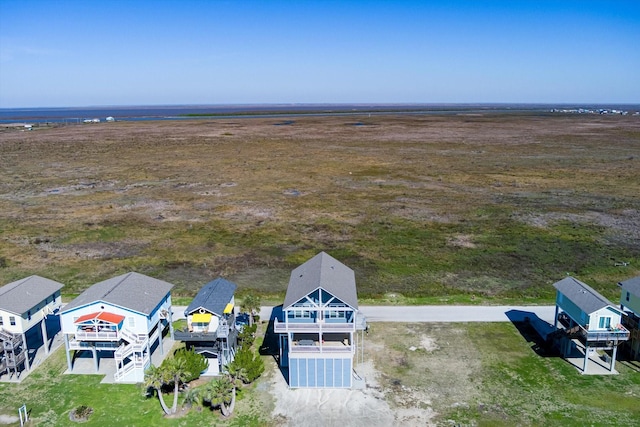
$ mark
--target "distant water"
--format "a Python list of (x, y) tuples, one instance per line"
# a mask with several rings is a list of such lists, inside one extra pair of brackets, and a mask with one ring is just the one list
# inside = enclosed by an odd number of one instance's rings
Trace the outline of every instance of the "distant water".
[(602, 108), (625, 109), (635, 111), (640, 110), (640, 106), (618, 105), (516, 104), (344, 104), (280, 104), (276, 105), (194, 105), (172, 106), (132, 106), (61, 108), (32, 108), (0, 109), (0, 123), (28, 122), (33, 123), (80, 123), (84, 120), (97, 119), (104, 121), (108, 116), (120, 121), (206, 119), (222, 118), (277, 117), (299, 115), (342, 115), (383, 114), (393, 113), (400, 114), (451, 114), (505, 112), (522, 112), (549, 111), (554, 108)]

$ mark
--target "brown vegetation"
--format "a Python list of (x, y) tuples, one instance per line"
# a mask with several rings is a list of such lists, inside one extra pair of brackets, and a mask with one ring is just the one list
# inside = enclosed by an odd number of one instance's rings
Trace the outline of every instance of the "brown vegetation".
[[(355, 269), (361, 295), (377, 296), (389, 292), (418, 297), (482, 295), (487, 298), (549, 298), (552, 292), (544, 289), (568, 270), (602, 289), (639, 272), (640, 206), (640, 121), (635, 117), (619, 117), (505, 114), (480, 116), (393, 115), (365, 117), (298, 117), (285, 124), (278, 118), (206, 119), (158, 122), (127, 122), (66, 126), (28, 132), (0, 131), (0, 282), (5, 283), (28, 274), (41, 274), (66, 283), (66, 293), (77, 292), (95, 282), (132, 269), (174, 282), (176, 294), (191, 295), (205, 282), (220, 274), (238, 282), (242, 290), (252, 289), (271, 296), (284, 293), (290, 269), (324, 249)], [(633, 261), (625, 270), (613, 265), (619, 261)]]

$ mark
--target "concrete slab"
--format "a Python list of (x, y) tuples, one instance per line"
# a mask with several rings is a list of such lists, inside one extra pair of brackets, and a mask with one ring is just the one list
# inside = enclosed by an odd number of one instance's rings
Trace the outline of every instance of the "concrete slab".
[(57, 332), (49, 342), (50, 347), (48, 355), (45, 348), (45, 347), (40, 340), (40, 345), (36, 348), (29, 348), (30, 370), (24, 370), (17, 375), (12, 374), (10, 375), (4, 374), (0, 376), (0, 383), (19, 383), (29, 376), (31, 372), (39, 366), (64, 343), (62, 334)]
[(585, 349), (579, 341), (575, 340), (576, 346), (571, 357), (565, 358), (565, 360), (576, 368), (582, 375), (616, 375), (619, 373), (614, 369), (610, 371), (610, 363), (604, 360), (598, 352), (593, 352), (588, 359), (586, 372), (583, 373)]
[[(84, 351), (74, 360), (73, 371), (66, 370), (63, 374), (78, 375), (99, 375), (104, 376), (100, 383), (109, 384), (116, 383), (114, 379), (114, 375), (116, 371), (116, 364), (115, 360), (111, 354), (106, 352), (98, 352), (98, 371), (96, 372), (94, 360), (90, 351)], [(163, 340), (163, 353), (158, 346), (152, 350), (151, 361), (153, 365), (159, 366), (165, 358), (171, 354), (175, 341), (167, 336)]]

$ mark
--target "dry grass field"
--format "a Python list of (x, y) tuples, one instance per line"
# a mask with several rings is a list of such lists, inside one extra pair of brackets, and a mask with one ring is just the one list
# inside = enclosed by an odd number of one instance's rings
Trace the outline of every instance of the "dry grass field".
[(132, 269), (176, 284), (174, 295), (190, 297), (207, 281), (220, 275), (236, 282), (243, 293), (251, 290), (277, 302), (284, 294), (290, 270), (322, 249), (355, 269), (360, 297), (383, 300), (391, 295), (409, 302), (437, 302), (550, 301), (553, 297), (551, 284), (570, 272), (615, 299), (617, 281), (640, 274), (640, 120), (636, 117), (577, 115), (395, 115), (271, 118), (207, 119), (154, 122), (124, 122), (53, 127), (30, 131), (0, 130), (0, 284), (36, 273), (65, 283), (64, 292), (70, 296), (96, 282)]

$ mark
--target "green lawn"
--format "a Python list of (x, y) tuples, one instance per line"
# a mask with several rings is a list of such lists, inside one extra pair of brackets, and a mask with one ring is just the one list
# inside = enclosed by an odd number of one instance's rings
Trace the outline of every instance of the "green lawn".
[[(606, 376), (582, 375), (564, 360), (535, 350), (535, 343), (524, 337), (512, 323), (429, 324), (406, 324), (374, 323), (365, 339), (366, 358), (371, 358), (380, 374), (378, 380), (385, 398), (392, 407), (431, 408), (437, 413), (435, 421), (443, 425), (449, 425), (449, 419), (461, 425), (618, 426), (640, 425), (640, 371), (622, 361), (615, 364), (620, 375)], [(157, 398), (146, 398), (139, 385), (100, 385), (101, 376), (63, 375), (66, 365), (64, 352), (60, 348), (20, 384), (0, 383), (0, 414), (17, 416), (17, 408), (25, 403), (31, 412), (33, 425), (44, 426), (76, 425), (69, 420), (69, 412), (82, 404), (95, 409), (87, 425), (162, 426), (224, 425), (257, 426), (278, 424), (271, 417), (269, 386), (260, 382), (242, 391), (234, 416), (229, 420), (222, 420), (217, 412), (193, 410), (181, 418), (164, 418)], [(426, 340), (434, 345), (428, 352), (419, 346)], [(268, 360), (268, 369), (275, 369), (272, 360)]]
[[(244, 390), (237, 407), (235, 415), (231, 419), (222, 421), (218, 411), (213, 412), (206, 408), (201, 411), (192, 410), (182, 418), (165, 418), (157, 398), (146, 398), (142, 386), (125, 384), (99, 384), (103, 376), (87, 375), (65, 375), (66, 363), (63, 349), (59, 349), (36, 369), (20, 384), (0, 383), (0, 414), (16, 416), (18, 408), (25, 403), (31, 415), (32, 425), (43, 426), (72, 426), (77, 424), (69, 420), (69, 412), (78, 406), (85, 405), (92, 407), (94, 411), (87, 422), (82, 424), (89, 426), (186, 426), (219, 424), (240, 426), (255, 425), (264, 425), (264, 420), (258, 409), (254, 407), (251, 388)], [(168, 405), (172, 405), (172, 395), (167, 395), (165, 399)]]
[[(387, 399), (396, 407), (419, 406), (427, 402), (438, 414), (436, 421), (447, 426), (452, 419), (458, 425), (512, 426), (517, 425), (552, 426), (625, 426), (640, 425), (640, 372), (624, 363), (615, 364), (620, 375), (604, 376), (581, 375), (579, 371), (561, 358), (536, 352), (533, 343), (522, 336), (512, 323), (431, 324), (411, 324), (403, 325), (374, 323), (367, 339), (371, 341), (369, 348), (378, 348), (376, 344), (384, 344), (385, 351), (376, 350), (373, 355), (377, 368), (383, 372), (382, 381)], [(432, 352), (420, 349), (420, 341), (427, 336), (436, 347)], [(411, 351), (411, 346), (419, 348)]]

